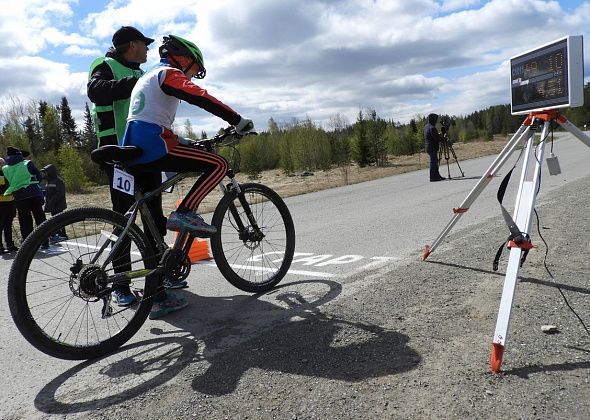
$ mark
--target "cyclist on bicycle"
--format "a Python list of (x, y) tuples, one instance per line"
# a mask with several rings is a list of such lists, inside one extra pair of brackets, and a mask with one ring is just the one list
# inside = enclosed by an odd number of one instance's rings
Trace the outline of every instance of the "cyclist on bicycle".
[(226, 160), (221, 156), (190, 146), (190, 141), (179, 136), (171, 130), (180, 99), (197, 106), (235, 126), (238, 133), (244, 134), (254, 129), (251, 120), (244, 118), (228, 106), (191, 81), (193, 77), (200, 79), (204, 78), (206, 73), (201, 52), (195, 44), (178, 36), (168, 35), (163, 38), (163, 43), (159, 49), (161, 60), (159, 65), (141, 77), (133, 89), (126, 129), (122, 144), (137, 146), (143, 149), (143, 155), (128, 163), (131, 167), (143, 171), (202, 172), (176, 211), (172, 212), (167, 221), (167, 229), (175, 231), (187, 230), (198, 237), (209, 237), (216, 233), (216, 228), (206, 223), (196, 211), (203, 198), (218, 185), (225, 176), (228, 168)]

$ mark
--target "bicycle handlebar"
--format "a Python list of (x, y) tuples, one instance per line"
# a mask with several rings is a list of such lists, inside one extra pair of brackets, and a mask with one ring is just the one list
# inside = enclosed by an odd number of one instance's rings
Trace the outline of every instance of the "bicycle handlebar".
[(197, 147), (203, 147), (207, 148), (220, 143), (226, 139), (230, 137), (237, 140), (249, 135), (257, 135), (258, 133), (254, 131), (247, 132), (243, 134), (237, 133), (234, 126), (230, 126), (222, 130), (224, 131), (218, 134), (212, 138), (207, 139), (195, 140), (191, 144)]

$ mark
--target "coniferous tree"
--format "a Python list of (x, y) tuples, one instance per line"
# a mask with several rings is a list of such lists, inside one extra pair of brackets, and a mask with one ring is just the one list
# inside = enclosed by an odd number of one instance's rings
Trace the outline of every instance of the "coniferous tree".
[(76, 123), (72, 116), (70, 107), (67, 98), (63, 95), (59, 108), (60, 114), (61, 130), (62, 134), (61, 139), (66, 142), (76, 147), (80, 147), (81, 145), (80, 138), (78, 134), (77, 129)]
[(36, 118), (29, 116), (25, 121), (24, 125), (25, 133), (28, 138), (29, 142), (31, 146), (31, 151), (33, 155), (37, 155), (43, 151), (42, 148), (43, 141), (41, 129), (39, 122)]
[(84, 122), (84, 127), (81, 134), (80, 139), (81, 137), (80, 145), (82, 150), (89, 153), (97, 147), (98, 143), (98, 139), (95, 132), (95, 129), (91, 114), (87, 103), (85, 103)]
[(369, 164), (369, 150), (367, 138), (367, 133), (366, 120), (363, 114), (362, 110), (360, 110), (358, 115), (357, 120), (354, 126), (353, 143), (353, 155), (355, 160), (359, 165), (359, 166), (363, 167)]
[(45, 116), (48, 106), (49, 106), (47, 102), (43, 100), (39, 101), (38, 111), (40, 119), (41, 119)]
[(58, 151), (61, 144), (61, 130), (58, 112), (56, 108), (45, 103), (46, 106), (43, 108), (43, 112), (40, 111), (40, 116), (42, 135), (42, 141), (41, 150), (45, 152), (52, 150), (56, 152)]

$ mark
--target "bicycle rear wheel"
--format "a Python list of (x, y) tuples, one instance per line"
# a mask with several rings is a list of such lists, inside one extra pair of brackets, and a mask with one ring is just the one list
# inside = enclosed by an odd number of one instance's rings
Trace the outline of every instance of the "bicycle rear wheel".
[[(21, 334), (37, 349), (51, 356), (64, 359), (88, 359), (98, 357), (113, 351), (132, 337), (142, 325), (148, 315), (157, 286), (157, 277), (153, 275), (121, 280), (116, 281), (121, 285), (128, 285), (137, 298), (137, 303), (125, 308), (117, 307), (111, 302), (112, 282), (114, 272), (155, 268), (157, 264), (152, 247), (143, 232), (135, 225), (131, 226), (121, 252), (105, 266), (113, 242), (126, 225), (128, 219), (117, 213), (103, 208), (76, 208), (61, 213), (41, 224), (24, 242), (16, 255), (8, 278), (8, 299), (12, 317)], [(58, 232), (62, 234), (60, 242), (54, 235)], [(64, 229), (67, 237), (63, 237)]]
[[(257, 230), (250, 222), (236, 192), (232, 191), (222, 198), (213, 215), (212, 224), (219, 230), (211, 239), (212, 252), (219, 270), (230, 283), (243, 291), (256, 293), (268, 291), (285, 276), (292, 262), (295, 246), (295, 231), (291, 215), (284, 201), (272, 189), (260, 184), (251, 183), (240, 185), (240, 187), (258, 228)], [(241, 222), (237, 223), (236, 214)]]

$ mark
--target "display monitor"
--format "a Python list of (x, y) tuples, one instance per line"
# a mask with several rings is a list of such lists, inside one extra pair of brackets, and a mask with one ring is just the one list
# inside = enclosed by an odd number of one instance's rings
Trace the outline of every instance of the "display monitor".
[(533, 112), (566, 107), (574, 107), (583, 105), (583, 83), (584, 79), (583, 58), (583, 36), (568, 36), (510, 59), (511, 79), (511, 108), (512, 114), (525, 114)]

